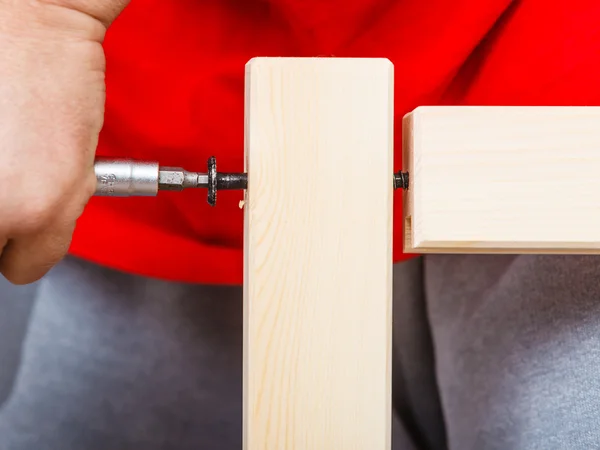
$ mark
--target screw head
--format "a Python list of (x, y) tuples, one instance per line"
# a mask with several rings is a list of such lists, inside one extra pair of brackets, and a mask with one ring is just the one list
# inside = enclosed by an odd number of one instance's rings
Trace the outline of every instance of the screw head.
[(394, 189), (408, 189), (409, 185), (409, 173), (407, 172), (401, 172), (401, 171), (395, 174), (394, 175)]

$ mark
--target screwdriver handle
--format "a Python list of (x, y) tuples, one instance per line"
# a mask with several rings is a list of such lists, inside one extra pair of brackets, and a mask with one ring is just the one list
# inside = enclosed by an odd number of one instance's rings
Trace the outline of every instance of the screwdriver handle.
[(98, 158), (95, 162), (94, 167), (97, 183), (95, 196), (130, 197), (131, 196), (156, 196), (159, 189), (159, 162), (137, 161), (126, 159), (116, 159)]

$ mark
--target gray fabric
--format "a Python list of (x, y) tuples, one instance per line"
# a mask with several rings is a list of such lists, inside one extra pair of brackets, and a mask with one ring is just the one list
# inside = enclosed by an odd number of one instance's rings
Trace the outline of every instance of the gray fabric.
[(394, 334), (393, 357), (393, 397), (397, 412), (414, 444), (423, 449), (445, 449), (445, 434), (435, 373), (435, 365), (432, 340), (428, 319), (423, 284), (423, 266), (420, 258), (395, 266), (394, 277)]
[[(27, 306), (36, 297), (16, 382), (0, 413), (0, 448), (4, 450), (89, 449), (239, 449), (241, 445), (241, 289), (184, 285), (133, 277), (69, 258), (36, 287), (16, 288), (0, 284), (0, 307), (6, 315), (2, 319), (0, 354), (4, 373), (14, 374), (18, 360), (18, 337), (25, 334)], [(394, 310), (394, 401), (397, 411), (394, 424), (394, 450), (600, 449), (600, 329), (600, 257), (571, 256), (431, 256), (395, 267)], [(0, 391), (9, 392), (13, 375), (0, 377)], [(20, 300), (25, 307), (13, 309)]]
[[(242, 316), (241, 289), (236, 287), (211, 287), (169, 283), (127, 275), (68, 258), (35, 287), (19, 288), (0, 282), (0, 308), (18, 302), (25, 305), (35, 301), (16, 384), (10, 386), (12, 379), (6, 379), (4, 389), (12, 387), (13, 394), (0, 411), (0, 449), (5, 450), (207, 449), (214, 450), (241, 449)], [(394, 449), (416, 450), (402, 423), (394, 419), (393, 435)], [(4, 348), (0, 346), (0, 361), (14, 365), (15, 361), (5, 358)], [(12, 341), (8, 354), (18, 354), (18, 344)], [(14, 325), (24, 334), (25, 320)], [(0, 337), (9, 329), (0, 328)]]
[(450, 449), (600, 449), (600, 281), (600, 258), (593, 256), (436, 256), (426, 259), (424, 280), (430, 320), (434, 340), (437, 372)]
[(0, 449), (7, 450), (203, 449), (241, 449), (241, 333), (242, 321), (238, 290), (233, 288), (178, 285), (133, 277), (69, 259), (40, 283), (27, 337), (21, 366), (13, 394), (0, 413)]
[(0, 405), (4, 403), (11, 394), (21, 360), (23, 340), (27, 331), (28, 323), (37, 289), (37, 284), (19, 287), (8, 284), (0, 275)]

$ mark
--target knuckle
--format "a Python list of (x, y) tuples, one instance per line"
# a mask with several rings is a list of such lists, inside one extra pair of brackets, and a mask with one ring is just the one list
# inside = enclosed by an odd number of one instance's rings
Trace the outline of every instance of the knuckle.
[(20, 199), (11, 201), (11, 207), (12, 215), (0, 221), (19, 234), (31, 234), (43, 231), (53, 223), (61, 223), (75, 221), (80, 212), (94, 194), (96, 190), (96, 178), (94, 172), (90, 173), (83, 159), (79, 161), (72, 161), (62, 162), (58, 169), (54, 169), (51, 174), (40, 171), (40, 176), (23, 187)]
[(28, 201), (21, 207), (20, 230), (26, 233), (35, 232), (44, 228), (47, 223), (51, 221), (52, 217), (57, 213), (58, 203), (55, 199), (47, 195), (41, 195)]

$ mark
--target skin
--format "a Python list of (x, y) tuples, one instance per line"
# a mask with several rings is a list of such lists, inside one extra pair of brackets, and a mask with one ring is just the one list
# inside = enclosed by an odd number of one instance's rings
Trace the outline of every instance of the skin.
[(102, 44), (107, 28), (127, 4), (124, 0), (0, 0), (0, 125), (0, 272), (13, 284), (27, 284), (38, 280), (65, 256), (70, 244), (76, 221), (95, 190), (96, 183), (93, 165), (98, 136), (103, 124), (105, 93), (105, 59)]

